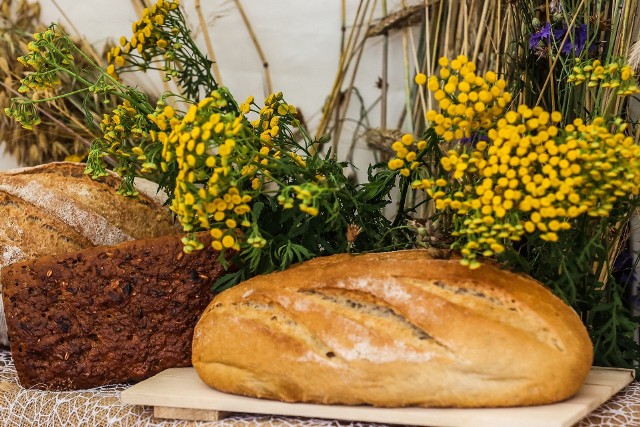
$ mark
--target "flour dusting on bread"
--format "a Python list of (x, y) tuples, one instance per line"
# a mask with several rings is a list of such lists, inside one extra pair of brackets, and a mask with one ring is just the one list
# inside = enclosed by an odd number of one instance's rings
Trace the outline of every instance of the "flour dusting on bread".
[(338, 356), (348, 361), (352, 361), (363, 360), (378, 364), (394, 362), (426, 362), (430, 360), (434, 357), (434, 353), (416, 351), (408, 348), (403, 342), (395, 341), (390, 345), (374, 345), (367, 339), (358, 338), (354, 338), (355, 345), (351, 348), (344, 348), (334, 344), (334, 348)]
[(385, 300), (392, 301), (409, 301), (411, 297), (399, 284), (394, 278), (390, 277), (378, 278), (369, 276), (369, 277), (350, 278), (347, 282), (338, 282), (338, 287), (356, 289), (365, 291), (373, 287), (381, 288), (385, 296)]
[(115, 227), (109, 224), (105, 218), (95, 213), (86, 210), (70, 200), (66, 199), (35, 181), (29, 181), (25, 184), (20, 185), (0, 184), (0, 190), (18, 197), (40, 208), (47, 213), (56, 217), (80, 232), (84, 235), (94, 244), (113, 245), (126, 240), (132, 240), (132, 237)]
[(1, 257), (0, 268), (7, 265), (14, 263), (26, 258), (26, 256), (22, 250), (18, 247), (9, 245), (4, 247)]

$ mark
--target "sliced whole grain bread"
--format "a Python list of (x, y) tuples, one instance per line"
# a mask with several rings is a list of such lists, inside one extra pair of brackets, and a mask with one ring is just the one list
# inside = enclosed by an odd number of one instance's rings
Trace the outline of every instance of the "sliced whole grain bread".
[[(125, 241), (174, 234), (179, 231), (167, 209), (163, 208), (161, 198), (148, 191), (155, 186), (146, 184), (140, 186), (140, 195), (136, 198), (128, 198), (115, 194), (121, 181), (114, 173), (97, 181), (84, 175), (85, 165), (80, 163), (58, 162), (0, 173), (0, 273), (0, 297), (2, 286), (2, 268), (18, 261), (74, 251), (98, 245), (112, 245)], [(8, 341), (3, 307), (0, 303), (0, 345), (7, 345)]]
[(13, 358), (22, 387), (52, 390), (77, 389), (142, 380), (169, 368), (190, 366), (193, 329), (199, 317), (214, 296), (210, 285), (226, 272), (217, 261), (219, 254), (211, 248), (211, 237), (206, 231), (197, 236), (206, 245), (203, 250), (185, 255), (180, 235), (168, 236), (124, 242), (113, 246), (99, 246), (55, 256), (47, 256), (12, 264), (4, 269), (3, 278), (5, 286), (4, 304), (6, 309)]

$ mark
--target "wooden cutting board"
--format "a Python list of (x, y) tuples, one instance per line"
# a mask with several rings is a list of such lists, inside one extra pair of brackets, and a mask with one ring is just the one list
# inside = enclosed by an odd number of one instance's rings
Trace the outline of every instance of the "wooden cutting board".
[(631, 382), (635, 376), (633, 370), (593, 367), (580, 391), (570, 399), (556, 404), (530, 407), (474, 409), (424, 408), (378, 408), (366, 406), (349, 406), (306, 404), (295, 404), (238, 396), (220, 392), (209, 387), (201, 381), (193, 368), (179, 368), (169, 369), (122, 392), (121, 400), (128, 404), (155, 406), (155, 417), (215, 421), (229, 413), (247, 413), (332, 419), (339, 420), (440, 427), (477, 427), (490, 425), (494, 427), (535, 427), (568, 427), (573, 425)]

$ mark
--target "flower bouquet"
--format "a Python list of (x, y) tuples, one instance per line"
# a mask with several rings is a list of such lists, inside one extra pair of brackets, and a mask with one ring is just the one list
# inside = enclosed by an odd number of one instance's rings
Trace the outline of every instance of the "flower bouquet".
[[(317, 150), (323, 140), (313, 140), (300, 125), (295, 106), (287, 103), (281, 93), (271, 94), (260, 105), (251, 97), (240, 103), (212, 77), (210, 60), (195, 46), (177, 0), (158, 0), (133, 26), (133, 34), (111, 50), (107, 70), (95, 65), (56, 24), (34, 36), (29, 53), (18, 60), (35, 70), (23, 79), (21, 91), (31, 96), (15, 99), (5, 112), (28, 128), (39, 124), (38, 105), (72, 94), (55, 92), (61, 75), (71, 76), (81, 84), (74, 92), (94, 101), (115, 97), (120, 102), (98, 119), (87, 109), (86, 114), (96, 133), (87, 162), (87, 173), (97, 179), (104, 175), (109, 160), (123, 179), (121, 194), (134, 197), (133, 179), (140, 176), (154, 181), (169, 195), (168, 203), (187, 234), (183, 240), (185, 253), (204, 247), (194, 234), (205, 229), (212, 235), (212, 246), (223, 253), (217, 261), (235, 267), (213, 286), (219, 292), (249, 277), (287, 268), (293, 263), (335, 253), (384, 251), (414, 247), (429, 247), (440, 257), (454, 250), (471, 270), (489, 258), (540, 280), (577, 311), (591, 334), (598, 364), (631, 367), (640, 354), (632, 336), (638, 325), (622, 301), (626, 284), (615, 272), (617, 243), (627, 238), (627, 225), (638, 204), (640, 185), (640, 147), (625, 132), (628, 125), (605, 110), (588, 120), (569, 118), (557, 111), (519, 104), (510, 91), (513, 86), (491, 71), (478, 75), (475, 65), (464, 56), (440, 59), (437, 75), (417, 74), (416, 83), (426, 85), (439, 107), (427, 113), (428, 129), (421, 137), (406, 135), (391, 145), (395, 155), (388, 163), (371, 166), (366, 183), (354, 183), (344, 173), (347, 164)], [(573, 82), (620, 83), (621, 97), (638, 92), (630, 69), (621, 62), (601, 64), (591, 60), (577, 65)], [(180, 93), (165, 92), (153, 105), (145, 95), (118, 80), (124, 73), (157, 70), (180, 87)], [(398, 211), (392, 219), (383, 214), (398, 189)], [(546, 32), (534, 36), (541, 40), (550, 37)]]

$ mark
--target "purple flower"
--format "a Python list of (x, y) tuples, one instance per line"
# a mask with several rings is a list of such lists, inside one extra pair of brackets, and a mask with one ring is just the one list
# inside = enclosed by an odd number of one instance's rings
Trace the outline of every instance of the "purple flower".
[[(557, 47), (561, 44), (567, 33), (567, 28), (563, 26), (558, 28), (551, 28), (551, 24), (547, 22), (541, 29), (530, 36), (530, 48), (533, 49), (538, 46), (540, 42), (550, 42), (552, 38)], [(561, 54), (568, 55), (572, 52), (578, 57), (585, 48), (587, 40), (587, 24), (583, 24), (578, 26), (574, 29), (572, 37), (568, 37), (561, 49)]]
[(554, 40), (558, 43), (560, 43), (564, 37), (566, 33), (566, 29), (563, 25), (563, 27), (553, 29), (553, 36)]
[(530, 48), (532, 49), (536, 47), (542, 41), (549, 41), (551, 34), (551, 25), (548, 21), (541, 29), (534, 33), (530, 37)]
[[(585, 23), (575, 28), (573, 34), (573, 43), (571, 37), (567, 38), (564, 45), (562, 46), (561, 53), (567, 55), (574, 51), (575, 56), (579, 56), (585, 47), (587, 39), (587, 27)], [(561, 44), (567, 32), (566, 28), (563, 27), (558, 29), (554, 29), (553, 32), (554, 39), (557, 45)]]
[[(553, 38), (557, 46), (560, 46), (568, 30), (564, 27), (553, 29)], [(572, 45), (569, 37), (565, 42), (561, 49), (561, 53), (567, 55), (572, 51)]]
[(576, 28), (575, 37), (575, 55), (578, 56), (585, 48), (587, 40), (587, 24), (582, 24)]

